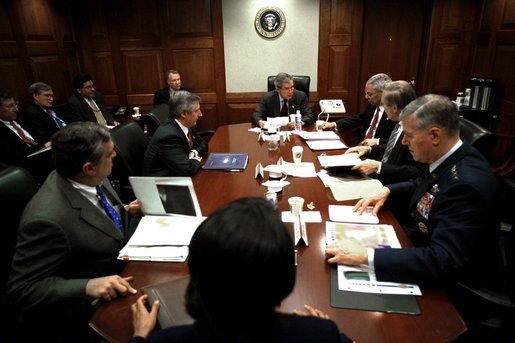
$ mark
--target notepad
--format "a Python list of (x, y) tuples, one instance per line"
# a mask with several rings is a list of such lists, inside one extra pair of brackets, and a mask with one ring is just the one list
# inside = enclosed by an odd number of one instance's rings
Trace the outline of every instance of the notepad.
[(248, 161), (248, 153), (210, 153), (207, 160), (203, 166), (203, 169), (210, 170), (243, 170), (246, 168)]

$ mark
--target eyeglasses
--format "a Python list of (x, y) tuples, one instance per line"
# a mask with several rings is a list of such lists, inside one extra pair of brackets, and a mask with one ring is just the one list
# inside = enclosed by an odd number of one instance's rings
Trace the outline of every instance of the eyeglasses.
[(3, 105), (1, 106), (7, 109), (10, 110), (17, 108), (18, 108), (18, 104), (17, 102), (12, 104), (7, 105)]

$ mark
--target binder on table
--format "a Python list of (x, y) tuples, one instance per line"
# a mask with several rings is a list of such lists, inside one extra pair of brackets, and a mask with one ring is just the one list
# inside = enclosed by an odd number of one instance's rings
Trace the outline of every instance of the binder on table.
[(210, 170), (241, 171), (245, 169), (247, 165), (248, 161), (248, 153), (210, 153), (207, 160), (203, 166), (203, 169)]
[(421, 315), (421, 310), (415, 295), (381, 294), (367, 293), (361, 292), (343, 291), (338, 289), (338, 283), (337, 266), (333, 264), (330, 268), (330, 303), (333, 307), (383, 312), (392, 313), (396, 313), (416, 315)]
[(185, 297), (186, 289), (190, 279), (189, 275), (177, 279), (158, 284), (146, 286), (142, 288), (142, 292), (148, 295), (148, 304), (151, 305), (155, 300), (159, 300), (160, 306), (158, 313), (158, 323), (161, 329), (173, 326), (192, 324), (194, 321), (187, 312), (185, 306)]

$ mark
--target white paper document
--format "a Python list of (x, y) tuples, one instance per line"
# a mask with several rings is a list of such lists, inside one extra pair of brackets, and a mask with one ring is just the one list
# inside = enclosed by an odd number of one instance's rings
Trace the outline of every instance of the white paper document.
[(300, 137), (306, 140), (338, 140), (341, 138), (333, 131), (301, 131), (297, 133)]
[(343, 141), (331, 139), (333, 140), (310, 140), (306, 141), (306, 143), (311, 150), (332, 150), (341, 149), (345, 149), (348, 147), (342, 142)]
[(320, 179), (326, 188), (327, 187), (328, 187), (332, 184), (342, 183), (350, 181), (355, 181), (368, 180), (372, 179), (372, 178), (358, 174), (351, 174), (340, 176), (338, 176), (330, 175), (327, 170), (321, 170), (321, 171), (317, 173), (317, 175)]
[(285, 126), (287, 125), (289, 121), (289, 117), (285, 116), (283, 117), (267, 117), (267, 121), (265, 125), (265, 128), (268, 128), (270, 126), (274, 126), (278, 127)]
[(313, 162), (303, 162), (296, 164), (297, 163), (287, 162), (282, 162), (283, 170), (287, 175), (298, 177), (315, 177), (317, 176), (315, 168)]
[[(326, 240), (327, 244), (336, 244), (348, 240), (352, 240), (365, 247), (378, 249), (379, 248), (387, 249), (400, 248), (400, 244), (396, 236), (394, 228), (390, 225), (370, 225), (326, 222)], [(367, 265), (362, 268), (338, 265), (337, 271), (338, 275), (338, 290), (384, 294), (422, 295), (420, 289), (417, 284), (410, 284), (378, 281), (374, 272), (369, 269)]]
[(127, 260), (160, 261), (184, 261), (188, 254), (188, 246), (192, 236), (197, 228), (206, 217), (183, 216), (177, 215), (169, 215), (167, 216), (144, 216), (141, 220), (135, 232), (126, 245), (119, 253), (118, 259)]
[(317, 156), (320, 163), (321, 167), (326, 168), (339, 167), (354, 166), (362, 162), (358, 155), (359, 154), (349, 153), (350, 154), (328, 155), (321, 155)]
[(382, 189), (383, 185), (379, 180), (373, 179), (368, 179), (366, 180), (350, 181), (338, 183), (328, 184), (331, 191), (335, 200), (340, 201), (359, 199), (377, 193)]
[(329, 217), (330, 220), (336, 222), (362, 223), (369, 224), (378, 224), (379, 222), (378, 217), (372, 214), (372, 207), (367, 208), (366, 212), (360, 215), (360, 214), (354, 211), (354, 206), (340, 205), (328, 205)]

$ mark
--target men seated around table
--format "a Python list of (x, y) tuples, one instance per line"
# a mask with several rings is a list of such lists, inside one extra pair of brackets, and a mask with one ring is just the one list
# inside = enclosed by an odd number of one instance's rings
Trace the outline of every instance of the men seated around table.
[(48, 177), (40, 189), (27, 205), (20, 220), (17, 244), (7, 289), (9, 300), (15, 310), (22, 316), (23, 324), (27, 326), (20, 334), (29, 336), (26, 340), (52, 342), (90, 341), (91, 335), (87, 323), (95, 308), (103, 301), (109, 301), (118, 297), (136, 293), (130, 284), (132, 277), (118, 277), (124, 266), (124, 262), (116, 260), (119, 253), (134, 232), (134, 225), (129, 225), (129, 216), (141, 216), (141, 204), (136, 200), (124, 207), (107, 179), (112, 170), (112, 161), (116, 154), (107, 128), (96, 123), (81, 122), (67, 125), (52, 136), (52, 155), (56, 168)]
[(119, 123), (115, 121), (108, 110), (106, 109), (103, 95), (97, 91), (91, 76), (86, 74), (78, 74), (73, 80), (72, 82), (74, 90), (74, 94), (68, 99), (65, 113), (63, 113), (64, 118), (67, 123), (78, 121), (88, 121), (98, 123), (102, 125), (108, 126), (118, 125)]
[(201, 166), (201, 161), (202, 157), (207, 155), (208, 149), (208, 144), (197, 133), (195, 126), (198, 119), (203, 116), (200, 107), (201, 98), (197, 95), (183, 90), (176, 92), (170, 100), (170, 116), (168, 122), (161, 126), (156, 130), (144, 155), (143, 170), (143, 175), (150, 176), (192, 176), (197, 173)]
[(23, 123), (28, 126), (33, 134), (36, 141), (45, 143), (50, 141), (50, 137), (62, 127), (66, 126), (65, 122), (57, 111), (53, 108), (54, 94), (51, 86), (42, 82), (36, 82), (29, 87), (29, 93), (32, 97), (33, 103), (26, 107), (22, 115)]
[(388, 120), (384, 112), (384, 108), (381, 104), (381, 99), (383, 90), (388, 83), (392, 81), (388, 74), (380, 73), (369, 78), (365, 85), (365, 98), (368, 102), (364, 111), (356, 115), (338, 120), (334, 122), (328, 122), (324, 124), (324, 130), (330, 129), (340, 131), (354, 130), (353, 133), (357, 138), (357, 142), (361, 145), (367, 145), (370, 139), (378, 139), (382, 138), (386, 140), (388, 139), (392, 130), (396, 123)]
[[(252, 115), (252, 123), (257, 126), (264, 127), (268, 117), (289, 117), (290, 114), (295, 114), (298, 109), (301, 114), (301, 121), (303, 126), (312, 124), (315, 120), (314, 115), (310, 107), (306, 94), (301, 91), (294, 89), (294, 84), (293, 77), (286, 73), (278, 73), (274, 81), (275, 90), (265, 93), (262, 97), (260, 102), (257, 106), (255, 111)], [(291, 121), (288, 124), (290, 129), (294, 129), (295, 123)]]
[(370, 158), (353, 167), (352, 170), (356, 170), (365, 175), (369, 175), (378, 179), (384, 184), (399, 182), (408, 180), (420, 176), (426, 169), (428, 165), (414, 161), (414, 160), (407, 146), (402, 144), (403, 134), (400, 119), (400, 113), (410, 102), (416, 99), (416, 94), (411, 85), (407, 82), (402, 80), (389, 83), (382, 92), (382, 102), (384, 109), (389, 121), (396, 123), (386, 144), (381, 144), (369, 146), (357, 146), (349, 148), (345, 153), (357, 153), (361, 156), (368, 154)]
[(325, 247), (329, 263), (353, 265), (367, 265), (374, 270), (378, 281), (408, 282), (444, 285), (455, 280), (466, 280), (472, 282), (484, 282), (497, 271), (498, 257), (497, 238), (499, 227), (496, 211), (496, 203), (499, 198), (498, 185), (488, 163), (476, 149), (460, 140), (458, 111), (454, 103), (444, 96), (430, 94), (421, 97), (406, 106), (400, 116), (404, 133), (403, 142), (408, 147), (416, 161), (429, 164), (429, 170), (419, 179), (384, 186), (379, 193), (360, 200), (355, 207), (356, 212), (363, 213), (369, 205), (374, 207), (372, 213), (376, 215), (387, 199), (409, 199), (409, 208), (404, 209), (411, 214), (412, 226), (405, 229), (415, 248), (387, 249), (373, 249), (352, 241), (345, 241), (340, 244)]
[[(154, 95), (153, 105), (155, 106), (159, 104), (168, 104), (170, 100), (176, 91), (181, 90), (181, 79), (179, 72), (175, 69), (171, 69), (166, 72), (166, 81), (169, 86), (162, 89), (156, 91)], [(183, 91), (187, 89), (182, 89)]]
[[(193, 325), (175, 326), (151, 334), (150, 342), (351, 342), (344, 334), (340, 334), (337, 326), (321, 311), (305, 306), (309, 313), (288, 314), (277, 312), (276, 308), (293, 291), (296, 271), (293, 241), (289, 232), (271, 204), (262, 198), (244, 198), (233, 202), (212, 214), (198, 227), (191, 240), (188, 260), (190, 279), (185, 298), (187, 312), (196, 320)], [(147, 295), (143, 295), (132, 305), (134, 336), (130, 342), (146, 342), (156, 322), (159, 303), (152, 303), (150, 313), (145, 306)]]
[(25, 157), (34, 152), (46, 146), (36, 141), (29, 129), (16, 121), (18, 109), (18, 104), (12, 95), (4, 91), (0, 90), (0, 162), (9, 165), (15, 165), (24, 166)]

